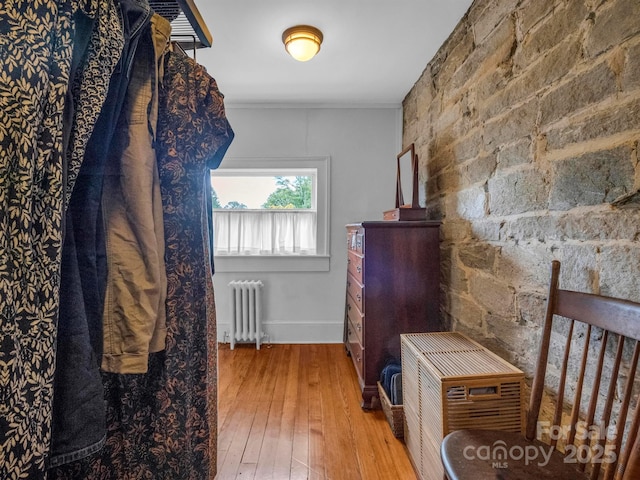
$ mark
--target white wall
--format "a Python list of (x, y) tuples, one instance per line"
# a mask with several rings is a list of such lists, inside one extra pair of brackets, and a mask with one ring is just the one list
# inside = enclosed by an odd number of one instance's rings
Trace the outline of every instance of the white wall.
[(229, 331), (230, 302), (227, 284), (232, 280), (245, 279), (261, 279), (265, 285), (263, 292), (264, 328), (271, 343), (337, 343), (342, 342), (346, 271), (346, 243), (345, 224), (366, 220), (382, 220), (382, 211), (394, 208), (395, 196), (396, 155), (401, 150), (402, 107), (351, 108), (275, 107), (237, 107), (227, 107), (226, 113), (236, 136), (225, 157), (252, 157), (273, 158), (330, 156), (330, 266), (327, 272), (246, 272), (238, 273), (217, 271), (214, 276), (219, 341), (228, 341), (223, 334)]

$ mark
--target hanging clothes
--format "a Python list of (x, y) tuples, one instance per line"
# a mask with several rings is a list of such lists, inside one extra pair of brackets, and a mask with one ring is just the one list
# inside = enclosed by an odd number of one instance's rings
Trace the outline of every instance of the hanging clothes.
[(147, 373), (126, 375), (106, 372), (102, 373), (107, 407), (107, 437), (104, 448), (94, 456), (49, 470), (51, 479), (99, 479), (146, 478), (173, 480), (190, 479), (212, 480), (216, 475), (217, 413), (216, 331), (211, 266), (209, 260), (206, 186), (209, 181), (209, 170), (218, 166), (235, 135), (225, 116), (223, 98), (214, 79), (208, 75), (205, 69), (181, 52), (168, 52), (164, 58), (164, 73), (159, 89), (159, 105), (156, 150), (162, 199), (167, 274), (166, 349), (149, 355)]
[[(207, 206), (210, 199), (210, 170), (218, 167), (234, 137), (234, 133), (226, 117), (223, 97), (215, 81), (204, 68), (181, 51), (167, 53), (164, 83), (161, 93), (161, 105), (164, 109), (159, 118), (159, 136), (158, 153), (167, 246), (167, 266), (169, 290), (167, 305), (168, 332), (167, 337), (168, 365), (175, 374), (186, 368), (191, 375), (180, 374), (170, 383), (179, 391), (190, 392), (185, 398), (175, 396), (174, 411), (181, 414), (170, 424), (169, 437), (183, 438), (184, 452), (194, 465), (192, 472), (203, 471), (202, 475), (195, 477), (206, 479), (206, 471), (212, 480), (216, 473), (217, 427), (217, 340), (215, 309), (209, 248), (209, 220), (212, 210)], [(208, 428), (200, 435), (200, 425)], [(181, 423), (187, 426), (186, 430), (180, 427)]]
[(166, 278), (163, 215), (158, 170), (154, 145), (156, 135), (158, 112), (158, 65), (168, 47), (171, 30), (169, 21), (155, 13), (152, 18), (152, 33), (150, 41), (140, 43), (128, 85), (125, 104), (110, 151), (105, 173), (102, 203), (106, 229), (107, 278), (103, 319), (103, 338), (102, 371), (116, 373), (144, 373), (148, 370), (148, 354), (165, 349), (166, 325)]
[(97, 35), (110, 46), (115, 45), (119, 48), (118, 54), (105, 50), (96, 58), (103, 65), (111, 65), (108, 74), (93, 70), (89, 85), (98, 84), (109, 89), (97, 119), (95, 128), (87, 144), (84, 156), (74, 176), (75, 184), (69, 199), (69, 206), (66, 213), (65, 232), (61, 270), (60, 307), (52, 421), (53, 426), (49, 468), (71, 462), (95, 453), (104, 445), (106, 434), (106, 418), (102, 380), (99, 368), (102, 349), (102, 309), (106, 279), (106, 258), (105, 237), (101, 208), (102, 184), (111, 144), (125, 99), (125, 94), (141, 34), (149, 24), (152, 12), (145, 0), (123, 0), (118, 2), (104, 1), (105, 14)]
[[(0, 437), (0, 479), (43, 478), (51, 440), (52, 401), (57, 333), (64, 206), (72, 187), (86, 144), (101, 107), (113, 64), (99, 56), (106, 51), (117, 61), (118, 49), (109, 50), (109, 42), (117, 43), (117, 27), (113, 36), (100, 31), (102, 15), (109, 15), (110, 0), (47, 0), (38, 2), (5, 2), (0, 5), (0, 195)], [(102, 77), (94, 82), (96, 71)]]

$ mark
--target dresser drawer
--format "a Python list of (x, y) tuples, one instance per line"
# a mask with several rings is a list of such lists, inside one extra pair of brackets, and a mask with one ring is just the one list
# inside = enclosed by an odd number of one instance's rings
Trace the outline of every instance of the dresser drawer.
[(364, 288), (358, 281), (354, 276), (349, 273), (347, 276), (347, 305), (349, 308), (349, 302), (351, 302), (357, 307), (360, 312), (364, 313)]
[(363, 284), (363, 281), (364, 257), (352, 251), (348, 251), (348, 263), (347, 270), (357, 279), (359, 283)]
[(358, 339), (356, 331), (351, 322), (348, 322), (348, 344), (350, 353), (358, 374), (361, 384), (363, 381), (363, 366), (364, 350), (361, 344)]
[(363, 339), (364, 319), (360, 309), (359, 309), (349, 294), (347, 297), (347, 317), (353, 328), (361, 344), (364, 344)]
[(364, 232), (362, 228), (355, 227), (351, 227), (347, 229), (347, 246), (349, 251), (354, 251), (363, 255), (364, 251)]

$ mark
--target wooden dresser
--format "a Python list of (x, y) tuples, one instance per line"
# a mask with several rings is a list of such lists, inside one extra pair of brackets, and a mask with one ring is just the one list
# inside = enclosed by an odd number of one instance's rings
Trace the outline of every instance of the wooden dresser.
[(405, 333), (428, 332), (442, 330), (439, 314), (439, 231), (440, 221), (367, 221), (360, 223), (347, 225), (348, 262), (345, 319), (345, 346), (354, 363), (362, 391), (362, 408), (371, 408), (372, 397), (377, 396), (377, 384), (382, 368), (388, 359), (393, 358), (399, 362), (401, 357), (400, 334)]

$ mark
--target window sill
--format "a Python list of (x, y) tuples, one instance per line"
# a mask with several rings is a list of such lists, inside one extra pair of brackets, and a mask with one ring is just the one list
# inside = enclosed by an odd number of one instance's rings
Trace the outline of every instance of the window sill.
[(329, 271), (330, 259), (329, 255), (289, 256), (228, 256), (217, 256), (214, 258), (215, 272), (318, 272)]

